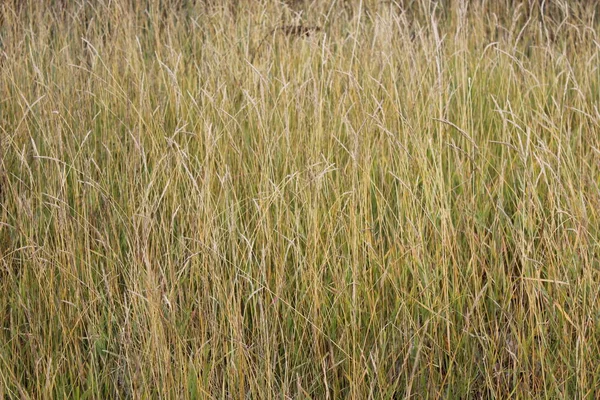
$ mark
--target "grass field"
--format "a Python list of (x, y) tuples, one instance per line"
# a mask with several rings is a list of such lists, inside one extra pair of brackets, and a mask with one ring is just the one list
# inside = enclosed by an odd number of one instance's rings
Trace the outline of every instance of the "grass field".
[(590, 1), (370, 1), (268, 1), (214, 2), (8, 0), (0, 3), (0, 398), (328, 399), (473, 398), (600, 398), (600, 7)]

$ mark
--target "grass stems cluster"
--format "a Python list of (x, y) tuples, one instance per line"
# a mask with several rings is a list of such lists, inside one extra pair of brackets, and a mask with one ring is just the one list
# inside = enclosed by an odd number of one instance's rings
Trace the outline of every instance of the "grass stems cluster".
[(0, 3), (0, 398), (319, 398), (598, 398), (600, 394), (600, 90), (598, 10), (594, 2), (390, 1), (277, 2), (95, 1), (12, 1)]

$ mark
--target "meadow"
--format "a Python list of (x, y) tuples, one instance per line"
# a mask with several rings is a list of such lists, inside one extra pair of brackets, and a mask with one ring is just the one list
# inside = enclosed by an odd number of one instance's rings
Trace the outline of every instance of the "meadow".
[(600, 397), (600, 41), (597, 2), (549, 0), (414, 0), (250, 1), (8, 0), (0, 3), (0, 398), (317, 399), (486, 398), (592, 399)]

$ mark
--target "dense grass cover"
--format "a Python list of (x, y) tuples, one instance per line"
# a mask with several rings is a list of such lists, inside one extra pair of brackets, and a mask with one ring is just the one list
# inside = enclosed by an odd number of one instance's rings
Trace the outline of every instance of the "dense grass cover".
[(408, 1), (246, 2), (19, 1), (0, 3), (0, 293), (0, 398), (406, 398), (597, 398), (600, 394), (600, 104), (599, 35), (596, 5), (589, 2)]

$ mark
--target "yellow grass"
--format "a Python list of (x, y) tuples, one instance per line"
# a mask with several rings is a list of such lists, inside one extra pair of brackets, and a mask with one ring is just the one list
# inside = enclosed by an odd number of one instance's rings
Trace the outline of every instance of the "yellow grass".
[(272, 1), (214, 2), (13, 0), (0, 3), (0, 398), (253, 398), (597, 398), (600, 394), (600, 91), (598, 7), (592, 2), (399, 1)]

